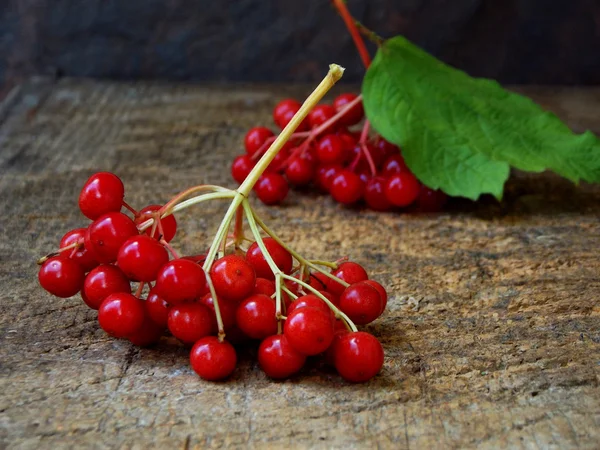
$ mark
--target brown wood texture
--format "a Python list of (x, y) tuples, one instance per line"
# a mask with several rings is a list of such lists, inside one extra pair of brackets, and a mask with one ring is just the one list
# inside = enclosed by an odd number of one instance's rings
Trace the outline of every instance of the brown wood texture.
[[(346, 383), (314, 361), (298, 376), (285, 382), (268, 381), (257, 365), (254, 354), (243, 354), (233, 377), (225, 383), (202, 382), (188, 367), (188, 351), (166, 337), (155, 349), (141, 349), (106, 336), (97, 326), (96, 315), (77, 298), (62, 300), (51, 297), (37, 285), (35, 258), (55, 248), (64, 232), (87, 223), (77, 209), (78, 190), (93, 171), (108, 170), (118, 173), (126, 184), (126, 199), (135, 206), (164, 201), (187, 186), (207, 182), (233, 186), (228, 167), (248, 127), (270, 123), (270, 109), (282, 96), (307, 94), (310, 88), (125, 84), (64, 80), (57, 83), (29, 82), (5, 100), (0, 116), (0, 286), (0, 447), (5, 448), (396, 448), (597, 448), (600, 444), (600, 315), (599, 298), (600, 188), (591, 185), (575, 186), (551, 174), (513, 175), (504, 201), (452, 202), (444, 213), (433, 215), (384, 214), (338, 207), (330, 198), (294, 192), (280, 209), (255, 206), (281, 236), (306, 256), (334, 259), (344, 254), (361, 263), (390, 290), (389, 310), (368, 329), (380, 337), (387, 355), (382, 373), (364, 386)], [(579, 130), (587, 128), (600, 133), (600, 89), (539, 89), (525, 91)], [(226, 206), (217, 202), (178, 214), (180, 231), (174, 245), (184, 253), (204, 250)]]

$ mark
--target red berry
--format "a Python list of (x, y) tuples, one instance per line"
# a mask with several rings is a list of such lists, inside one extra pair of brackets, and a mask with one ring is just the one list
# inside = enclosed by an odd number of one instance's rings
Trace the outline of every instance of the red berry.
[(251, 294), (262, 294), (266, 295), (270, 297), (276, 292), (276, 287), (274, 282), (270, 280), (263, 278), (256, 278), (255, 287)]
[[(219, 307), (224, 329), (226, 331), (228, 331), (236, 325), (236, 305), (233, 303), (223, 299), (219, 298)], [(218, 327), (215, 310), (213, 297), (209, 292), (198, 301), (209, 309), (210, 309), (211, 313), (212, 333), (218, 333)]]
[(267, 376), (274, 379), (284, 379), (298, 372), (302, 367), (306, 360), (306, 356), (296, 351), (289, 343), (285, 335), (273, 335), (264, 339), (259, 346), (258, 355), (258, 360), (260, 366)]
[(418, 212), (440, 212), (446, 202), (447, 198), (446, 194), (439, 190), (433, 190), (423, 185), (422, 185), (420, 189), (416, 202)]
[(259, 126), (250, 129), (247, 133), (244, 139), (244, 143), (247, 154), (251, 156), (259, 150), (268, 139), (274, 136), (274, 133), (268, 128)]
[(370, 334), (365, 332), (353, 332), (342, 335), (335, 348), (335, 366), (339, 374), (346, 380), (352, 382), (364, 382), (375, 376), (380, 370), (383, 365), (384, 359), (384, 354), (382, 346), (376, 338)]
[(155, 287), (156, 293), (166, 301), (169, 305), (176, 305), (187, 302), (193, 301), (205, 293), (206, 279), (204, 272), (200, 266), (191, 260), (181, 258), (167, 262), (162, 266), (158, 273)]
[(319, 190), (323, 192), (329, 192), (330, 190), (333, 179), (336, 175), (344, 169), (340, 164), (325, 164), (318, 167), (315, 179), (315, 183)]
[(103, 264), (94, 269), (86, 276), (83, 288), (85, 295), (84, 301), (92, 309), (99, 309), (105, 298), (114, 293), (131, 293), (131, 288), (130, 283), (125, 274), (117, 267), (113, 265)]
[[(282, 129), (286, 126), (296, 113), (300, 109), (301, 105), (298, 101), (291, 99), (286, 99), (278, 103), (274, 109), (273, 114), (274, 121), (278, 127)], [(306, 120), (304, 120), (297, 129), (297, 131), (306, 131), (308, 128), (308, 124)]]
[(344, 160), (348, 160), (351, 155), (350, 153), (354, 151), (355, 148), (358, 143), (358, 139), (352, 134), (346, 130), (342, 132), (338, 131), (337, 135), (338, 135), (341, 140), (343, 145), (344, 155)]
[[(174, 215), (172, 214), (159, 220), (162, 229), (162, 237), (166, 242), (170, 242), (176, 234), (177, 228), (177, 223)], [(139, 225), (150, 218), (152, 213), (161, 209), (162, 205), (150, 205), (140, 210), (135, 220), (136, 225)], [(161, 235), (159, 227), (157, 226), (155, 231), (151, 237), (158, 240)], [(146, 235), (150, 236), (152, 231), (154, 224), (145, 230)]]
[(305, 355), (315, 355), (324, 351), (328, 348), (333, 339), (333, 322), (330, 315), (322, 310), (311, 307), (304, 307), (298, 309), (287, 316), (284, 327), (284, 334), (287, 338), (290, 344), (297, 351)]
[(292, 149), (291, 145), (288, 141), (280, 150), (273, 159), (266, 169), (264, 173), (266, 174), (271, 173), (282, 173), (285, 169), (285, 162), (289, 159)]
[[(364, 115), (364, 112), (362, 103), (361, 101), (349, 110), (341, 117), (339, 121), (340, 125), (349, 126), (355, 125), (361, 121)], [(357, 95), (350, 93), (344, 93), (335, 98), (333, 104), (336, 112), (339, 112), (346, 108), (348, 104), (357, 98)]]
[(61, 256), (71, 259), (81, 266), (84, 272), (88, 272), (99, 264), (95, 259), (92, 253), (86, 249), (83, 241), (86, 233), (86, 228), (77, 228), (66, 233), (61, 240), (59, 246), (61, 249), (76, 243), (80, 244), (75, 248), (61, 252)]
[(387, 158), (384, 162), (382, 166), (380, 171), (382, 176), (387, 177), (403, 172), (410, 172), (404, 161), (402, 157), (399, 153), (395, 153)]
[(295, 186), (303, 186), (308, 184), (312, 181), (314, 174), (314, 167), (307, 159), (300, 157), (294, 157), (289, 162), (285, 170), (285, 174), (288, 181)]
[(310, 286), (318, 290), (323, 290), (327, 289), (327, 285), (329, 278), (324, 274), (320, 272), (315, 272), (310, 274), (310, 277), (309, 282)]
[(237, 361), (237, 356), (235, 350), (231, 344), (226, 341), (220, 342), (218, 338), (213, 336), (208, 336), (197, 341), (190, 352), (190, 362), (193, 369), (199, 376), (208, 381), (215, 381), (223, 379), (229, 376), (234, 371)]
[(368, 284), (374, 288), (376, 289), (380, 296), (382, 306), (380, 315), (381, 314), (383, 313), (387, 305), (387, 300), (388, 298), (387, 293), (384, 287), (379, 283), (373, 280), (365, 280), (364, 283)]
[(239, 302), (249, 296), (254, 289), (256, 278), (254, 270), (250, 264), (242, 257), (234, 255), (228, 255), (215, 261), (211, 269), (210, 274), (218, 299), (222, 298), (234, 302)]
[(79, 198), (79, 206), (83, 214), (90, 219), (94, 220), (107, 213), (112, 212), (119, 212), (122, 205), (124, 194), (124, 185), (118, 176), (108, 172), (100, 172), (91, 176), (87, 181), (82, 189)]
[(85, 239), (85, 245), (87, 249), (91, 251), (93, 255), (99, 262), (108, 263), (116, 261), (119, 250), (125, 241), (129, 238), (138, 234), (138, 230), (134, 222), (127, 215), (117, 212), (112, 212), (104, 215), (94, 221), (89, 227)]
[[(355, 262), (344, 262), (337, 267), (331, 274), (350, 284), (352, 284), (369, 279), (368, 275), (364, 268)], [(332, 279), (328, 279), (327, 291), (339, 296), (346, 289), (343, 285)]]
[(388, 200), (394, 205), (400, 207), (406, 207), (415, 201), (419, 195), (420, 185), (418, 181), (414, 175), (408, 172), (402, 172), (390, 177), (385, 188), (385, 193)]
[(363, 182), (358, 175), (348, 170), (342, 170), (333, 178), (330, 189), (330, 193), (334, 200), (347, 205), (355, 203), (362, 198), (365, 186)]
[[(293, 259), (290, 253), (276, 241), (272, 238), (268, 237), (263, 239), (263, 241), (268, 253), (281, 271), (286, 274), (290, 274), (293, 264)], [(273, 280), (275, 279), (273, 272), (269, 266), (257, 242), (254, 242), (248, 249), (246, 255), (246, 260), (253, 268), (257, 277)]]
[(338, 305), (339, 307), (339, 297), (335, 295), (330, 292), (323, 290), (319, 290), (319, 293), (323, 295), (325, 297), (332, 303), (337, 307)]
[(375, 320), (383, 312), (381, 296), (376, 288), (365, 282), (358, 282), (346, 288), (340, 297), (340, 308), (356, 325), (365, 325)]
[(322, 137), (318, 142), (316, 146), (317, 159), (323, 164), (340, 164), (345, 160), (344, 144), (340, 136), (333, 134), (329, 134)]
[(241, 184), (252, 170), (255, 164), (252, 160), (249, 155), (241, 155), (236, 157), (233, 161), (231, 169), (231, 174), (235, 181)]
[(212, 330), (212, 313), (205, 305), (197, 303), (187, 303), (173, 306), (169, 309), (167, 325), (172, 335), (180, 340), (184, 343), (191, 344), (210, 334)]
[(159, 325), (154, 322), (147, 317), (146, 317), (141, 329), (128, 337), (129, 341), (135, 345), (140, 347), (144, 347), (149, 346), (158, 342), (163, 334), (165, 329), (165, 327)]
[(117, 263), (121, 269), (131, 280), (149, 282), (155, 280), (161, 267), (169, 261), (169, 255), (165, 247), (156, 240), (146, 235), (138, 235), (130, 238), (124, 242), (119, 251), (117, 259)]
[(380, 137), (375, 144), (376, 147), (380, 152), (384, 160), (386, 160), (390, 157), (394, 155), (400, 155), (400, 148), (395, 145)]
[(250, 296), (239, 305), (236, 312), (236, 322), (239, 329), (250, 338), (257, 339), (263, 339), (277, 332), (276, 308), (275, 301), (266, 295), (259, 294)]
[(145, 319), (145, 312), (143, 302), (131, 294), (123, 292), (114, 293), (105, 298), (100, 307), (98, 313), (99, 324), (104, 331), (113, 336), (119, 338), (126, 338), (136, 333), (141, 329)]
[(156, 293), (156, 288), (152, 288), (149, 293), (147, 298), (144, 304), (147, 316), (155, 323), (164, 329), (167, 327), (168, 319), (168, 303), (161, 297)]
[(391, 203), (387, 198), (385, 194), (385, 187), (387, 183), (387, 179), (383, 177), (377, 176), (370, 179), (366, 184), (364, 196), (365, 201), (369, 208), (376, 211), (386, 211), (391, 209), (393, 205)]
[[(336, 112), (333, 106), (326, 104), (321, 104), (314, 107), (307, 117), (310, 128), (315, 128), (323, 124), (334, 116)], [(329, 125), (327, 128), (330, 129)]]
[(51, 294), (63, 298), (68, 298), (78, 293), (81, 289), (84, 282), (85, 274), (82, 268), (73, 260), (60, 256), (47, 259), (42, 265), (38, 273), (38, 279), (42, 287)]
[(332, 342), (330, 346), (327, 350), (325, 354), (325, 362), (331, 366), (335, 366), (335, 356), (337, 349), (337, 347), (342, 337), (350, 332), (346, 327), (342, 320), (337, 320), (335, 326), (334, 337)]
[(309, 294), (302, 296), (293, 301), (287, 310), (287, 314), (288, 316), (293, 312), (298, 309), (306, 307), (312, 307), (320, 310), (330, 315), (333, 321), (334, 317), (333, 311), (329, 307), (324, 301), (313, 294)]
[(277, 173), (266, 173), (261, 176), (254, 188), (259, 199), (266, 205), (273, 205), (281, 203), (287, 196), (289, 189), (289, 185), (283, 176)]

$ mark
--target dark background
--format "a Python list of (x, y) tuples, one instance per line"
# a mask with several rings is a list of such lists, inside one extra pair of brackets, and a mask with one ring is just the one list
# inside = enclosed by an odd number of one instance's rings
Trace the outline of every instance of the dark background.
[[(345, 81), (359, 82), (364, 72), (348, 33), (328, 0), (291, 1), (229, 0), (196, 1), (190, 0), (0, 0), (0, 85), (10, 84), (32, 74), (140, 79), (273, 82), (312, 82), (321, 78), (328, 64), (335, 61), (347, 67)], [(600, 84), (600, 0), (351, 0), (347, 3), (352, 13), (366, 25), (386, 37), (402, 33), (445, 61), (474, 75), (494, 78), (504, 83), (549, 84)]]

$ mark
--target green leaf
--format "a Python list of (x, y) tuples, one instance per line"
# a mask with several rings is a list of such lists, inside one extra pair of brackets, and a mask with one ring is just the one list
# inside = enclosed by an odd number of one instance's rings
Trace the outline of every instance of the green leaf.
[(386, 41), (379, 50), (365, 77), (362, 88), (366, 115), (375, 129), (386, 139), (400, 146), (407, 165), (422, 182), (433, 189), (440, 188), (449, 195), (466, 197), (475, 200), (483, 193), (490, 193), (500, 199), (510, 171), (510, 166), (526, 171), (539, 172), (549, 169), (573, 181), (600, 182), (600, 141), (589, 131), (576, 135), (553, 114), (542, 109), (530, 99), (508, 91), (492, 80), (472, 78), (465, 73), (446, 65), (399, 35)]

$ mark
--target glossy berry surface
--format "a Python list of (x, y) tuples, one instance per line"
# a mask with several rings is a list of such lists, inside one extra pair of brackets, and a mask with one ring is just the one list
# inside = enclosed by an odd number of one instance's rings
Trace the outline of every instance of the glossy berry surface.
[(150, 291), (144, 304), (146, 311), (146, 313), (150, 320), (164, 329), (167, 327), (168, 319), (168, 303), (161, 297), (156, 293), (156, 288), (152, 288)]
[(276, 287), (274, 281), (269, 280), (264, 278), (256, 278), (255, 286), (251, 294), (262, 294), (266, 295), (270, 297), (276, 292)]
[[(344, 114), (340, 120), (340, 124), (346, 126), (350, 126), (354, 125), (358, 123), (362, 120), (364, 116), (364, 112), (362, 102), (359, 102)], [(348, 104), (355, 100), (358, 96), (355, 94), (349, 93), (345, 93), (340, 95), (334, 99), (333, 105), (336, 111), (339, 112), (346, 108), (347, 108)]]
[(285, 175), (290, 184), (297, 186), (304, 186), (310, 183), (313, 179), (315, 170), (313, 164), (306, 159), (301, 157), (294, 157), (289, 162), (285, 170)]
[(51, 258), (44, 262), (40, 268), (38, 274), (38, 279), (41, 286), (50, 293), (58, 297), (65, 298), (71, 297), (79, 292), (83, 286), (85, 275), (81, 267), (73, 260), (60, 256)]
[(329, 190), (333, 199), (340, 203), (348, 205), (355, 203), (362, 198), (364, 191), (364, 183), (357, 174), (348, 170), (341, 170), (332, 180), (330, 189)]
[[(153, 225), (148, 228), (144, 231), (146, 235), (150, 236), (158, 240), (161, 236), (166, 242), (170, 242), (175, 236), (177, 229), (177, 222), (175, 216), (171, 214), (159, 220), (160, 224), (160, 228), (157, 226), (153, 234), (152, 231)], [(140, 210), (135, 220), (136, 225), (140, 225), (151, 217), (152, 213), (159, 211), (163, 207), (160, 205), (149, 205)], [(162, 227), (162, 233), (160, 232)]]
[(59, 246), (61, 249), (76, 243), (80, 244), (75, 248), (61, 252), (61, 256), (66, 257), (73, 260), (81, 267), (84, 272), (88, 272), (99, 264), (94, 257), (92, 253), (85, 248), (83, 240), (86, 232), (86, 228), (77, 228), (66, 233), (62, 238)]
[(318, 354), (326, 350), (332, 342), (334, 334), (333, 323), (331, 316), (322, 310), (311, 307), (303, 307), (296, 310), (287, 316), (284, 326), (284, 334), (294, 349), (300, 353), (308, 356)]
[[(326, 104), (322, 104), (314, 107), (307, 117), (310, 128), (315, 128), (323, 124), (334, 116), (336, 112), (333, 106)], [(327, 130), (331, 127), (327, 126)]]
[(81, 191), (79, 198), (79, 206), (83, 214), (90, 219), (94, 220), (107, 213), (120, 211), (124, 196), (124, 186), (120, 178), (113, 174), (108, 172), (100, 172), (91, 176), (86, 182)]
[[(352, 284), (369, 279), (368, 275), (364, 268), (360, 264), (353, 262), (344, 262), (337, 267), (331, 274), (350, 284)], [(345, 287), (334, 280), (330, 279), (328, 281), (327, 290), (338, 296), (344, 291)]]
[(197, 341), (192, 348), (190, 355), (190, 362), (193, 369), (201, 378), (210, 381), (216, 381), (224, 379), (231, 375), (235, 368), (237, 361), (236, 351), (230, 343), (226, 341), (220, 342), (217, 337), (211, 336), (207, 336)]
[(258, 350), (258, 360), (261, 368), (268, 377), (275, 379), (285, 379), (298, 372), (303, 366), (306, 360), (306, 356), (296, 351), (289, 343), (285, 335), (273, 335), (264, 339), (261, 343)]
[(398, 207), (406, 207), (413, 203), (418, 197), (420, 189), (420, 184), (414, 175), (408, 172), (401, 172), (390, 177), (386, 185), (385, 192), (387, 199), (394, 205)]
[(169, 309), (167, 325), (170, 332), (175, 337), (187, 344), (192, 344), (203, 337), (208, 336), (212, 330), (212, 313), (207, 307), (202, 304), (196, 303), (187, 303), (173, 306)]
[(85, 295), (84, 301), (92, 309), (98, 309), (106, 297), (115, 293), (131, 293), (131, 288), (129, 280), (123, 272), (117, 267), (113, 265), (103, 264), (95, 268), (86, 276), (83, 287)]
[(381, 302), (381, 311), (380, 315), (384, 311), (387, 305), (387, 300), (388, 298), (387, 293), (384, 287), (379, 283), (373, 280), (368, 280), (361, 282), (367, 284), (371, 286), (377, 290), (380, 296)]
[(259, 199), (266, 205), (273, 205), (280, 204), (287, 196), (289, 189), (289, 185), (283, 176), (277, 173), (266, 173), (260, 177), (254, 189)]
[(364, 194), (364, 200), (369, 208), (376, 211), (388, 211), (394, 206), (388, 199), (385, 194), (385, 187), (387, 183), (387, 178), (376, 176), (367, 181)]
[[(276, 265), (283, 273), (288, 274), (291, 272), (293, 261), (291, 254), (282, 246), (272, 238), (268, 237), (263, 239), (264, 244), (268, 253), (271, 257)], [(253, 268), (257, 277), (273, 280), (275, 279), (273, 272), (267, 262), (260, 248), (255, 241), (248, 249), (246, 255), (246, 260)]]
[(169, 256), (166, 248), (155, 239), (145, 235), (137, 235), (131, 237), (123, 243), (118, 253), (117, 262), (119, 267), (131, 280), (149, 282), (155, 280), (161, 267), (169, 261)]
[(247, 154), (251, 156), (255, 154), (263, 145), (270, 138), (274, 136), (274, 133), (269, 129), (265, 127), (258, 126), (250, 129), (245, 136), (244, 140), (244, 144)]
[(162, 266), (158, 273), (155, 287), (156, 293), (166, 301), (170, 305), (177, 305), (182, 303), (194, 301), (201, 295), (205, 294), (206, 278), (204, 273), (201, 267), (191, 260), (180, 258), (168, 262)]
[(342, 164), (345, 156), (344, 149), (344, 144), (340, 136), (334, 134), (330, 134), (322, 137), (318, 142), (316, 146), (316, 154), (320, 163), (325, 164)]
[(396, 174), (404, 172), (410, 172), (406, 165), (403, 158), (400, 154), (393, 154), (386, 159), (381, 168), (381, 175), (385, 177), (389, 177)]
[[(300, 108), (301, 106), (300, 102), (293, 99), (284, 99), (275, 106), (273, 113), (273, 118), (275, 123), (279, 128), (283, 129), (289, 122)], [(308, 129), (308, 124), (305, 119), (297, 129), (299, 131), (304, 131)]]
[(346, 380), (352, 382), (363, 382), (367, 381), (379, 373), (383, 365), (384, 359), (384, 354), (382, 346), (376, 338), (370, 334), (365, 332), (354, 332), (342, 335), (336, 344), (334, 360), (335, 367), (339, 374)]
[(125, 293), (114, 293), (105, 298), (100, 307), (98, 313), (98, 320), (101, 327), (104, 331), (113, 336), (119, 338), (125, 338), (137, 332), (141, 329), (145, 319), (145, 312), (143, 302), (131, 294)]
[(108, 263), (116, 261), (119, 250), (124, 242), (129, 238), (138, 234), (138, 230), (134, 222), (127, 215), (117, 212), (112, 212), (104, 215), (97, 219), (89, 226), (85, 241), (85, 246), (99, 262)]
[(275, 301), (265, 295), (260, 294), (253, 295), (244, 300), (238, 307), (236, 313), (236, 322), (239, 329), (250, 338), (257, 339), (263, 339), (277, 332), (276, 308)]
[(319, 190), (323, 192), (329, 192), (331, 188), (332, 182), (334, 178), (339, 172), (343, 170), (342, 166), (338, 164), (323, 164), (318, 167), (315, 179), (315, 183)]
[(235, 158), (232, 164), (231, 170), (232, 178), (241, 185), (251, 171), (255, 164), (249, 155), (240, 155)]
[(333, 312), (325, 302), (314, 294), (309, 294), (302, 296), (293, 301), (287, 310), (288, 315), (298, 309), (305, 307), (312, 307), (320, 310), (328, 314), (333, 320)]
[(240, 302), (251, 294), (254, 289), (256, 277), (255, 272), (251, 265), (242, 257), (234, 255), (228, 255), (215, 261), (211, 269), (210, 273), (214, 288), (218, 297), (227, 300), (235, 302)]
[(383, 311), (381, 298), (378, 290), (374, 287), (364, 282), (358, 282), (346, 288), (340, 297), (340, 308), (356, 325), (365, 325), (375, 320)]

